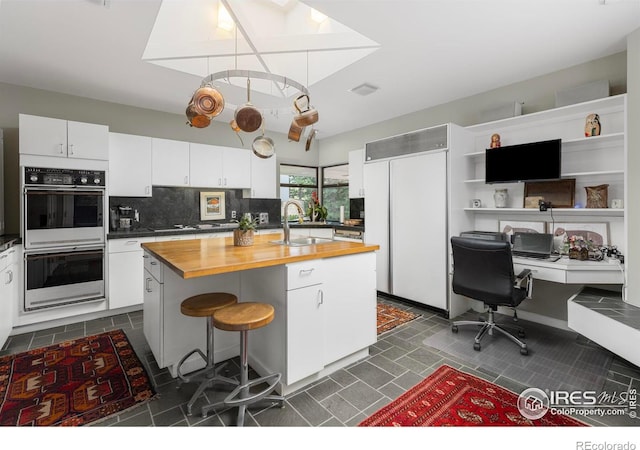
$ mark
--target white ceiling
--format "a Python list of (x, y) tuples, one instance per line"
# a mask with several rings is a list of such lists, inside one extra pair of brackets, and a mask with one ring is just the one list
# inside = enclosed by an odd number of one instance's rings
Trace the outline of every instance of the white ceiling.
[[(313, 103), (321, 115), (317, 126), (319, 139), (558, 70), (625, 50), (627, 34), (640, 27), (640, 0), (350, 0), (304, 0), (307, 4), (381, 45), (379, 49), (339, 71), (309, 86)], [(161, 0), (0, 0), (0, 81), (183, 115), (191, 95), (200, 85), (201, 77), (145, 62), (142, 57), (161, 4)], [(266, 115), (266, 129), (287, 133), (291, 118), (289, 114)], [(368, 96), (357, 96), (348, 90), (363, 83), (379, 86), (380, 90)], [(217, 120), (229, 120), (234, 111), (228, 107)], [(251, 101), (259, 106), (259, 98)]]

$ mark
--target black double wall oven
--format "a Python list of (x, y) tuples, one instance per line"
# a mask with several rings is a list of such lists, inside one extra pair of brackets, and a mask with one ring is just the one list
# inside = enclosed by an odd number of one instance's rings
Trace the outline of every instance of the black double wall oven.
[(24, 262), (24, 311), (34, 311), (105, 299), (105, 227), (104, 222), (105, 200), (105, 171), (25, 167), (23, 175), (23, 236), (25, 253)]

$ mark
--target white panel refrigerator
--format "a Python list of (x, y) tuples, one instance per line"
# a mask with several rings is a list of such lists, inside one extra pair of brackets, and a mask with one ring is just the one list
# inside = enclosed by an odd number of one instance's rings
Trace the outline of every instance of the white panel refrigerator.
[(447, 309), (447, 250), (447, 151), (437, 150), (416, 155), (365, 164), (365, 181), (366, 241), (380, 245), (377, 263), (377, 287), (379, 291), (445, 310)]

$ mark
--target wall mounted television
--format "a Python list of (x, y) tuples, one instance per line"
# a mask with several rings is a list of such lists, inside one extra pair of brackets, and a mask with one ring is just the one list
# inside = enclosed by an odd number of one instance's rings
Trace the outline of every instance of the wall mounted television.
[(561, 139), (550, 140), (486, 149), (485, 162), (485, 180), (486, 184), (499, 183), (509, 183), (527, 181), (558, 180), (561, 176)]

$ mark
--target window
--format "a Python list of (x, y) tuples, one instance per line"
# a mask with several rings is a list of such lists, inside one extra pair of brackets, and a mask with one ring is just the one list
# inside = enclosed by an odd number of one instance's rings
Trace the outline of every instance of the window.
[(349, 193), (348, 170), (348, 164), (324, 167), (322, 170), (322, 198), (321, 202), (328, 210), (327, 220), (338, 221), (340, 217), (340, 206), (343, 206), (345, 211), (345, 218), (349, 218)]
[[(305, 212), (311, 199), (311, 194), (318, 189), (318, 169), (314, 167), (280, 164), (280, 196), (283, 207), (287, 200), (292, 199), (299, 200), (300, 205)], [(293, 207), (287, 212), (289, 220), (296, 220), (300, 217)], [(284, 211), (282, 211), (282, 216), (284, 219)]]

